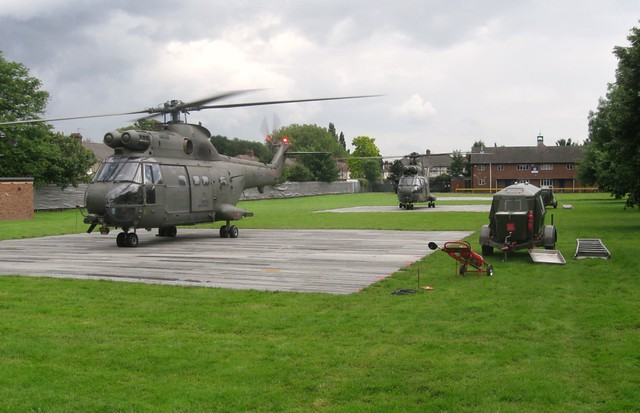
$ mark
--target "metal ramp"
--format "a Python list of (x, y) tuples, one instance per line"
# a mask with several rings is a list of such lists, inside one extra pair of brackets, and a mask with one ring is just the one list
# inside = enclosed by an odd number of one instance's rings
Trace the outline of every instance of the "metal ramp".
[(577, 248), (573, 259), (592, 258), (597, 258), (608, 259), (612, 256), (600, 239), (577, 239)]

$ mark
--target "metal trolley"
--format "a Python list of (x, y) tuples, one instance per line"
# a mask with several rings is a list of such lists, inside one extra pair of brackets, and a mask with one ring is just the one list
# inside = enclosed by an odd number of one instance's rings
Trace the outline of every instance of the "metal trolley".
[(461, 263), (458, 273), (461, 276), (465, 276), (466, 273), (471, 272), (475, 272), (479, 276), (483, 273), (487, 273), (487, 276), (492, 276), (494, 272), (493, 266), (485, 261), (482, 256), (472, 250), (468, 242), (462, 241), (450, 241), (445, 243), (443, 247), (439, 248), (437, 244), (429, 241), (428, 246), (431, 250), (435, 250), (439, 249), (446, 253), (457, 261)]

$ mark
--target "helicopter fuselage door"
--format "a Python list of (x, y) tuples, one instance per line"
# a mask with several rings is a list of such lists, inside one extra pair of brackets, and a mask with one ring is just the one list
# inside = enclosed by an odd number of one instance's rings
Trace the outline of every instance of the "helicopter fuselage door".
[(190, 193), (189, 180), (185, 166), (171, 165), (161, 165), (161, 170), (163, 179), (165, 186), (165, 202), (166, 212), (170, 214), (190, 213), (191, 199)]
[(164, 190), (162, 177), (160, 171), (160, 166), (156, 163), (143, 163), (143, 171), (145, 199), (145, 204), (149, 206), (160, 205), (158, 206), (163, 206), (164, 202)]
[(209, 171), (209, 168), (203, 167), (189, 166), (187, 169), (189, 174), (191, 187), (191, 212), (208, 212), (213, 211), (214, 205), (212, 191), (212, 182)]
[(154, 162), (143, 162), (143, 182), (144, 202), (145, 206), (143, 210), (145, 218), (142, 220), (152, 225), (157, 224), (162, 221), (165, 214), (164, 206), (165, 202), (165, 189), (159, 164)]

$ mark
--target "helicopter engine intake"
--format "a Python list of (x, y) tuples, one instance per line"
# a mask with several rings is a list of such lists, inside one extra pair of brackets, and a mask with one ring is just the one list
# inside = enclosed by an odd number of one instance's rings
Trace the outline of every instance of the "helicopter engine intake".
[(121, 148), (123, 147), (135, 151), (144, 151), (149, 148), (151, 141), (151, 136), (147, 133), (143, 131), (138, 131), (131, 130), (121, 133), (115, 130), (104, 135), (103, 141), (106, 145), (112, 148)]
[(122, 147), (121, 135), (122, 134), (116, 131), (106, 133), (103, 139), (103, 142), (108, 146), (115, 149), (115, 148)]
[(123, 132), (121, 138), (122, 142), (126, 148), (133, 150), (144, 151), (150, 146), (151, 138), (149, 134), (142, 131), (135, 131), (134, 130)]

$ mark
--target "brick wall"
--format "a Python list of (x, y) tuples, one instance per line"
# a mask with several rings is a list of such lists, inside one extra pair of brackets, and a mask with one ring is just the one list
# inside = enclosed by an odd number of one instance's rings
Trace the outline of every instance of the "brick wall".
[(34, 219), (34, 199), (33, 180), (29, 178), (0, 178), (0, 220)]
[[(539, 164), (525, 164), (530, 168), (526, 170), (519, 170), (517, 164), (487, 165), (473, 165), (473, 187), (478, 188), (489, 188), (490, 182), (492, 188), (500, 189), (512, 184), (516, 181), (529, 183), (536, 186), (548, 185), (553, 186), (555, 189), (579, 187), (583, 184), (577, 178), (577, 165), (570, 163), (561, 163), (559, 164), (551, 164), (551, 169), (547, 170), (543, 170)], [(536, 166), (535, 173), (533, 167)]]

